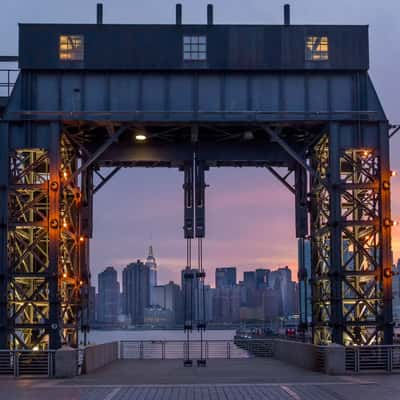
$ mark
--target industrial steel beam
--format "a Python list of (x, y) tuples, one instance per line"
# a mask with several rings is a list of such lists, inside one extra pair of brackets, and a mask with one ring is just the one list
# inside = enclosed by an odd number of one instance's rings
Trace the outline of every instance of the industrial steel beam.
[(263, 126), (263, 127), (270, 137), (272, 141), (276, 142), (295, 160), (306, 170), (311, 174), (314, 174), (314, 171), (307, 164), (303, 157), (302, 157), (290, 146), (283, 140), (275, 130), (266, 125)]
[(108, 139), (84, 162), (82, 166), (77, 169), (73, 174), (73, 175), (64, 183), (68, 185), (97, 160), (111, 145), (117, 141), (122, 134), (131, 124), (124, 124), (114, 133), (112, 133)]
[(288, 171), (290, 172), (286, 175), (282, 177), (273, 167), (269, 166), (265, 167), (270, 171), (273, 176), (278, 179), (278, 181), (282, 183), (291, 193), (295, 194), (296, 192), (295, 187), (294, 187), (287, 182), (287, 180), (288, 176), (292, 173), (292, 171)]
[(93, 190), (93, 194), (94, 194), (99, 190), (121, 169), (121, 167), (115, 167), (108, 175), (104, 177), (97, 172), (96, 170), (95, 173), (100, 177), (101, 181)]

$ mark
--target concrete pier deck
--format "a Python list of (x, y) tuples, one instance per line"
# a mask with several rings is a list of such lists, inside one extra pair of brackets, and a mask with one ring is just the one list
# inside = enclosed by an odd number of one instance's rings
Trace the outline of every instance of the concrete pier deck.
[(206, 368), (197, 367), (185, 368), (180, 360), (120, 360), (90, 374), (66, 380), (48, 379), (30, 379), (0, 378), (0, 400), (162, 400), (308, 400), (353, 400), (357, 399), (368, 400), (392, 400), (397, 398), (400, 391), (400, 380), (398, 375), (379, 375), (329, 376), (290, 366), (273, 359), (247, 359), (243, 360), (211, 360)]

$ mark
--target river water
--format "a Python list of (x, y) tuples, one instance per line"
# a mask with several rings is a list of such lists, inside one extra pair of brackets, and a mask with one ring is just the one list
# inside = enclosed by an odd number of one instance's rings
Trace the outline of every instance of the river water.
[[(185, 340), (186, 336), (184, 332), (180, 330), (105, 330), (91, 330), (88, 335), (88, 341), (92, 344), (98, 344), (115, 341), (128, 340), (166, 340), (164, 341), (173, 340)], [(232, 340), (235, 334), (235, 330), (206, 330), (204, 338), (208, 340)], [(200, 339), (200, 333), (196, 331), (193, 331), (190, 336), (191, 340), (195, 340)]]

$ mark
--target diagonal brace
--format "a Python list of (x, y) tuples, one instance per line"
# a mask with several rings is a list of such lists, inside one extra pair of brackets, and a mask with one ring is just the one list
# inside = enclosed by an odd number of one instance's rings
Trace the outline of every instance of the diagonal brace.
[(93, 194), (97, 192), (99, 190), (115, 175), (122, 167), (120, 166), (116, 167), (106, 176), (104, 178), (102, 175), (98, 174), (98, 176), (100, 176), (102, 180), (94, 189), (93, 192)]
[(316, 175), (315, 174), (313, 170), (310, 166), (306, 164), (305, 160), (295, 151), (278, 135), (276, 131), (272, 129), (268, 126), (263, 126), (264, 130), (268, 133), (271, 139), (271, 140), (276, 142), (295, 160), (305, 169), (312, 175)]
[(392, 138), (400, 129), (400, 125), (391, 125), (390, 128), (389, 138)]
[(290, 174), (290, 173), (285, 176), (281, 176), (273, 167), (269, 166), (265, 167), (270, 171), (272, 175), (278, 179), (287, 189), (294, 194), (296, 193), (296, 191), (294, 187), (288, 183), (286, 179)]
[(63, 185), (67, 186), (72, 183), (77, 177), (97, 160), (114, 142), (116, 142), (121, 135), (129, 126), (128, 124), (123, 125), (102, 144), (87, 160), (83, 163), (81, 167), (76, 170), (72, 175)]

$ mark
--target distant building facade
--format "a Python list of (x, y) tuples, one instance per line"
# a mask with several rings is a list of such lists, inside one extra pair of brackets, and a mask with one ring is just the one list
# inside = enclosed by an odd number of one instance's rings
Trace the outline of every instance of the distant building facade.
[(119, 283), (117, 279), (117, 271), (112, 267), (108, 267), (98, 275), (98, 288), (99, 292), (98, 301), (98, 307), (97, 318), (99, 322), (108, 323), (112, 323), (117, 322), (118, 318), (119, 303), (120, 293), (120, 288)]
[(139, 260), (135, 262), (128, 265), (123, 271), (122, 277), (123, 285), (123, 296), (124, 302), (123, 311), (129, 318), (132, 324), (144, 324), (144, 314), (145, 308), (149, 307), (150, 303), (150, 271), (149, 267)]
[(96, 295), (96, 289), (93, 285), (89, 287), (88, 298), (88, 319), (89, 325), (92, 325), (97, 319)]
[(216, 288), (228, 288), (236, 286), (237, 282), (236, 275), (236, 267), (218, 267), (220, 268), (216, 268), (215, 277)]
[(312, 307), (311, 286), (310, 282), (311, 276), (311, 240), (301, 238), (298, 242), (298, 253), (299, 257), (298, 264), (298, 275), (299, 307), (300, 321), (304, 326), (310, 324), (312, 321)]
[(399, 325), (400, 323), (400, 258), (397, 262), (397, 264), (393, 268), (394, 273), (392, 277), (392, 297), (393, 319), (395, 323), (395, 324)]
[(181, 273), (181, 282), (183, 305), (183, 317), (185, 325), (190, 325), (191, 322), (194, 329), (197, 323), (202, 322), (205, 315), (202, 298), (203, 288), (202, 283), (199, 277), (199, 271), (198, 269), (186, 267)]
[(265, 288), (267, 288), (269, 280), (270, 269), (256, 269), (255, 271), (255, 275), (256, 287), (260, 289)]
[(171, 324), (182, 323), (182, 300), (181, 291), (179, 286), (173, 282), (171, 280), (168, 284), (164, 285), (159, 285), (154, 287), (154, 301), (151, 307), (163, 310), (167, 310), (171, 312), (172, 318), (170, 322)]
[(213, 319), (215, 322), (222, 323), (235, 323), (240, 322), (240, 287), (220, 287), (215, 289), (215, 294), (213, 298), (213, 313), (214, 311)]

